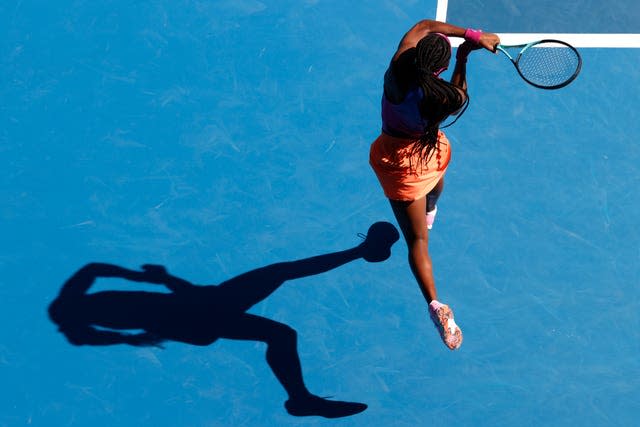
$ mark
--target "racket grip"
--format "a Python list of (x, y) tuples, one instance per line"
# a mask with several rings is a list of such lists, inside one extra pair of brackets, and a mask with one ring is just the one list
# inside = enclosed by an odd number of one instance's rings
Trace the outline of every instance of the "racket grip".
[(465, 41), (468, 41), (473, 43), (477, 45), (480, 43), (480, 39), (483, 31), (469, 28), (465, 30), (464, 37)]

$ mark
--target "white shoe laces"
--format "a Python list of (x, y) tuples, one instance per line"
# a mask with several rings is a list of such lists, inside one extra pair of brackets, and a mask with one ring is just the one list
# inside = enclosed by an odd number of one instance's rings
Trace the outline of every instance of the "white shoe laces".
[(454, 334), (457, 329), (459, 329), (453, 318), (449, 318), (447, 321), (447, 327), (452, 335), (453, 334)]

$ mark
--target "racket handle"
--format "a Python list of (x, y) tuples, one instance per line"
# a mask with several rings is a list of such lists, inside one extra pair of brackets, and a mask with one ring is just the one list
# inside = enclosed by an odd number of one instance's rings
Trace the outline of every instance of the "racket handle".
[(468, 28), (465, 30), (464, 37), (465, 41), (468, 41), (473, 43), (477, 45), (480, 43), (480, 39), (483, 31), (475, 29)]

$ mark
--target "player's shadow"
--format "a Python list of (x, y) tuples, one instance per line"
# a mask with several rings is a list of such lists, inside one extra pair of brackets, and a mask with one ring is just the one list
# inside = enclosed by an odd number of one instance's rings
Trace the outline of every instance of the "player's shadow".
[[(103, 263), (90, 263), (81, 268), (65, 282), (58, 296), (49, 307), (49, 316), (71, 344), (78, 345), (102, 345), (125, 344), (137, 346), (159, 346), (167, 340), (202, 346), (210, 345), (219, 338), (258, 341), (267, 343), (266, 360), (289, 397), (284, 406), (292, 416), (318, 415), (329, 418), (344, 417), (364, 411), (368, 406), (362, 403), (334, 401), (315, 396), (305, 387), (298, 354), (296, 331), (287, 325), (267, 318), (247, 313), (250, 308), (270, 295), (286, 281), (323, 273), (360, 258), (370, 262), (380, 262), (389, 258), (391, 246), (399, 239), (399, 233), (393, 225), (387, 222), (378, 222), (371, 226), (363, 242), (353, 248), (294, 261), (277, 263), (256, 269), (230, 279), (218, 285), (196, 285), (168, 273), (162, 265), (145, 265), (138, 271)], [(97, 278), (120, 278), (135, 282), (143, 282), (164, 285), (171, 292), (125, 291), (103, 291), (87, 293)], [(144, 331), (132, 334), (132, 330)]]

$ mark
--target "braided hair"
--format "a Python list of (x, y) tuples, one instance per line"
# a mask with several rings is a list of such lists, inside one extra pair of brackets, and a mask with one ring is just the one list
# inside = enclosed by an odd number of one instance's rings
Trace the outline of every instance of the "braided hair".
[(438, 132), (441, 124), (448, 116), (461, 109), (466, 104), (467, 100), (453, 84), (439, 78), (438, 75), (448, 67), (451, 56), (451, 46), (446, 38), (435, 33), (430, 33), (419, 41), (416, 47), (416, 66), (418, 83), (423, 90), (424, 96), (420, 106), (421, 114), (427, 121), (424, 132), (414, 150), (421, 154), (420, 158), (427, 161), (437, 148)]

